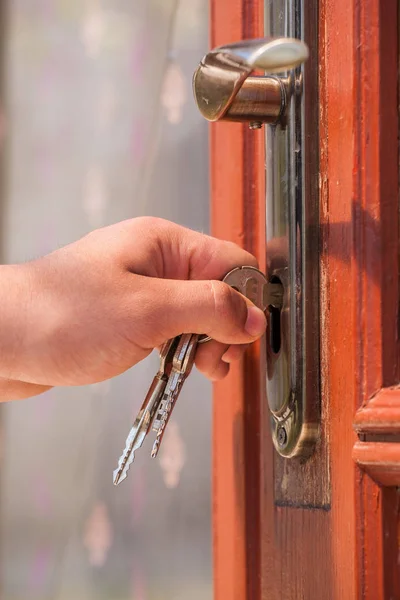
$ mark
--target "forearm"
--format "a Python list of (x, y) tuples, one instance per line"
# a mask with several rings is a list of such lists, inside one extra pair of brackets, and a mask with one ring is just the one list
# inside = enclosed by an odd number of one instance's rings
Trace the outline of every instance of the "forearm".
[(266, 323), (265, 315), (248, 300), (219, 279), (226, 273), (239, 265), (257, 265), (256, 259), (234, 244), (211, 238), (161, 220), (141, 218), (120, 223), (99, 230), (38, 260), (17, 266), (0, 266), (0, 400), (22, 398), (40, 393), (49, 387), (93, 384), (117, 376), (148, 356), (152, 349), (183, 332), (206, 333), (214, 340), (198, 350), (195, 366), (212, 379), (221, 378), (227, 374), (229, 360), (221, 360), (231, 345), (242, 347), (225, 357), (239, 357), (245, 346), (264, 334)]
[(24, 350), (29, 328), (29, 316), (31, 309), (32, 291), (28, 264), (27, 265), (0, 266), (0, 402), (25, 398), (37, 395), (47, 390), (49, 386), (37, 385), (18, 380), (18, 374), (24, 370)]
[(0, 402), (23, 399), (38, 395), (50, 389), (50, 386), (39, 385), (7, 379), (0, 378)]

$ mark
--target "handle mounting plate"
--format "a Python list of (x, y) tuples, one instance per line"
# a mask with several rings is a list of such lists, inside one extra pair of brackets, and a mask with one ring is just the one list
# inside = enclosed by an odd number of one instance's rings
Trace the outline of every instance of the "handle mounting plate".
[[(319, 392), (319, 258), (318, 121), (315, 83), (312, 73), (317, 56), (311, 55), (308, 62), (280, 75), (289, 90), (285, 123), (266, 127), (267, 168), (266, 223), (267, 257), (267, 276), (281, 281), (285, 291), (283, 308), (279, 316), (269, 313), (270, 338), (267, 342), (267, 365), (266, 388), (271, 417), (272, 437), (276, 450), (284, 457), (310, 457), (319, 436), (320, 411)], [(290, 2), (266, 0), (267, 35), (304, 38), (303, 2), (299, 0)], [(280, 344), (276, 344), (278, 325)], [(284, 5), (281, 11), (277, 9), (277, 5)]]

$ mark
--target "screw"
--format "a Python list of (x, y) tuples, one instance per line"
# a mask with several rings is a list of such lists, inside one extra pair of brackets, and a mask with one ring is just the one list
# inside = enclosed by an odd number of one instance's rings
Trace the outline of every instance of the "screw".
[(251, 130), (260, 129), (262, 128), (262, 123), (260, 122), (254, 121), (249, 123), (249, 127)]
[(287, 440), (287, 434), (286, 430), (282, 427), (279, 427), (277, 431), (277, 439), (278, 445), (282, 447), (283, 446), (286, 444)]
[(303, 92), (303, 77), (301, 72), (296, 79), (294, 84), (295, 92), (296, 95), (301, 96)]

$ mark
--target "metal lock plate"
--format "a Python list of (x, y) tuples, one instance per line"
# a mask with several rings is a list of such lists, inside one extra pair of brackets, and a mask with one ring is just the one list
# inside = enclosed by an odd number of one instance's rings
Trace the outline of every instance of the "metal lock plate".
[[(274, 286), (283, 287), (283, 301), (268, 304), (268, 327), (266, 347), (266, 393), (271, 421), (272, 437), (277, 453), (274, 458), (275, 482), (282, 482), (275, 488), (275, 502), (280, 505), (326, 507), (329, 503), (329, 464), (327, 448), (324, 437), (320, 435), (321, 415), (319, 365), (319, 189), (318, 14), (319, 0), (264, 0), (265, 38), (257, 40), (244, 40), (215, 49), (205, 56), (194, 75), (194, 93), (199, 110), (209, 121), (222, 120), (247, 122), (252, 130), (266, 125), (266, 237), (268, 290)], [(265, 70), (265, 76), (255, 76), (254, 71)], [(282, 460), (281, 457), (302, 459), (292, 461)]]
[(270, 337), (267, 343), (267, 369), (266, 386), (271, 418), (273, 442), (280, 455), (287, 457), (299, 456), (306, 457), (312, 453), (319, 434), (320, 409), (319, 396), (319, 253), (318, 226), (319, 219), (318, 160), (318, 103), (315, 95), (318, 91), (314, 40), (305, 37), (303, 1), (267, 0), (265, 4), (266, 22), (266, 35), (294, 37), (305, 40), (311, 50), (309, 61), (293, 70), (279, 74), (288, 89), (288, 102), (285, 123), (266, 127), (267, 169), (266, 224), (267, 256), (267, 276), (270, 280), (281, 281), (285, 291), (282, 311), (269, 311), (269, 325)]

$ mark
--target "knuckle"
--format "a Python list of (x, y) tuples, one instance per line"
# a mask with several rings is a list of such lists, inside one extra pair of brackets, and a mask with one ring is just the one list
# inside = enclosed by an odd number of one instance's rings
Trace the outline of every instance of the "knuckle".
[(241, 261), (240, 259), (241, 264), (244, 264), (258, 268), (259, 265), (256, 257), (242, 248), (242, 247), (237, 244), (233, 242), (226, 242), (236, 253), (239, 257), (240, 254)]
[(173, 224), (164, 219), (158, 217), (150, 216), (139, 216), (141, 217), (136, 217), (128, 221), (127, 224), (130, 232), (135, 233), (146, 234), (146, 236), (153, 236), (170, 230)]
[(165, 232), (171, 235), (172, 233), (182, 229), (182, 227), (175, 223), (159, 217), (146, 217), (151, 220), (147, 223), (149, 227), (154, 227), (155, 231)]
[(212, 281), (212, 289), (214, 296), (215, 306), (218, 311), (225, 308), (230, 302), (230, 287), (222, 282), (218, 281)]
[(157, 217), (149, 216), (140, 216), (140, 217), (133, 218), (131, 222), (133, 226), (146, 227), (152, 228), (155, 227), (159, 227), (162, 222), (163, 224), (163, 220)]
[(232, 333), (242, 329), (245, 321), (245, 315), (247, 311), (244, 298), (235, 290), (228, 285), (222, 282), (213, 282), (213, 288), (215, 307), (215, 318), (218, 320), (223, 320)]

